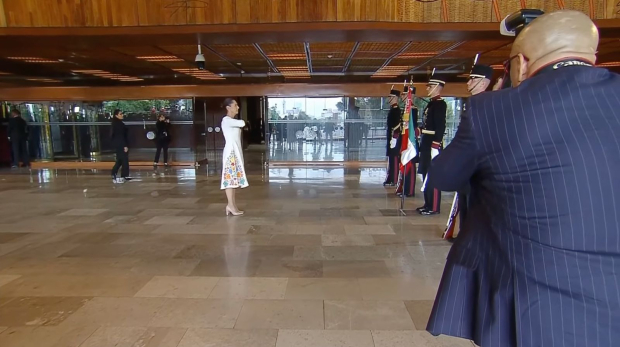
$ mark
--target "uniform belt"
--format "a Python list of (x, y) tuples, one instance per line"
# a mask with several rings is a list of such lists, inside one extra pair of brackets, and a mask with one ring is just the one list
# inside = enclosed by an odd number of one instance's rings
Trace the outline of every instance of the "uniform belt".
[(435, 134), (435, 131), (429, 130), (422, 130), (422, 134), (426, 134), (433, 135)]

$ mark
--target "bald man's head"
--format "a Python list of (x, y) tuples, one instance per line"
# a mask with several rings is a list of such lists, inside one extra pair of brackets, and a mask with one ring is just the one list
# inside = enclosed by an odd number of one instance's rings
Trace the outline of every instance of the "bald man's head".
[(558, 61), (571, 58), (583, 59), (594, 64), (596, 57), (596, 52), (599, 39), (598, 30), (590, 18), (582, 12), (569, 10), (562, 10), (543, 15), (532, 21), (517, 37), (513, 45), (511, 55), (511, 78), (513, 86), (517, 86), (524, 80), (529, 77), (543, 67)]

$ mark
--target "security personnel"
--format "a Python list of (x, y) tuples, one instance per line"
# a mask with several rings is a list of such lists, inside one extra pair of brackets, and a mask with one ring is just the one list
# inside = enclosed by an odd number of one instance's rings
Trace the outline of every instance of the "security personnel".
[[(424, 115), (420, 148), (420, 160), (419, 171), (425, 181), (433, 158), (438, 155), (443, 146), (443, 139), (446, 126), (447, 103), (441, 97), (441, 93), (445, 85), (445, 81), (432, 77), (427, 84), (427, 89), (430, 100), (424, 111)], [(441, 192), (433, 187), (426, 187), (424, 190), (424, 197), (425, 205), (416, 209), (421, 215), (432, 215), (440, 213), (441, 197)]]
[(400, 148), (397, 144), (400, 137), (401, 110), (398, 104), (400, 95), (400, 91), (392, 89), (388, 98), (388, 101), (390, 105), (390, 109), (388, 113), (387, 120), (386, 156), (388, 157), (388, 168), (386, 180), (384, 182), (384, 186), (394, 186), (398, 177), (400, 152)]

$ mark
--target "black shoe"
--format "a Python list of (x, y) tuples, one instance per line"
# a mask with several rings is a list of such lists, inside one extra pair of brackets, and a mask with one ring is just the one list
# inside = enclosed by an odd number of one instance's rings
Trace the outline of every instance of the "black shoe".
[(385, 182), (384, 181), (383, 186), (394, 186), (396, 185), (392, 182)]
[(416, 211), (421, 213), (426, 211), (426, 207), (424, 206), (416, 208)]
[(440, 214), (441, 213), (437, 211), (433, 211), (425, 210), (426, 211), (421, 211), (420, 214), (426, 216), (428, 216)]
[(134, 178), (129, 177), (123, 177), (124, 181), (130, 181)]

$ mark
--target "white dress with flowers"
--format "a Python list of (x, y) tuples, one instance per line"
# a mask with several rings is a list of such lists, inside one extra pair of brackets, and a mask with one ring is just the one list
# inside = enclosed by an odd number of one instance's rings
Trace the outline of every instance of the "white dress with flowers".
[(244, 162), (242, 150), (241, 139), (242, 128), (246, 125), (244, 121), (235, 119), (225, 116), (222, 121), (221, 126), (223, 134), (225, 138), (225, 146), (223, 152), (223, 169), (222, 174), (221, 189), (236, 188), (244, 188), (249, 186), (244, 166)]

